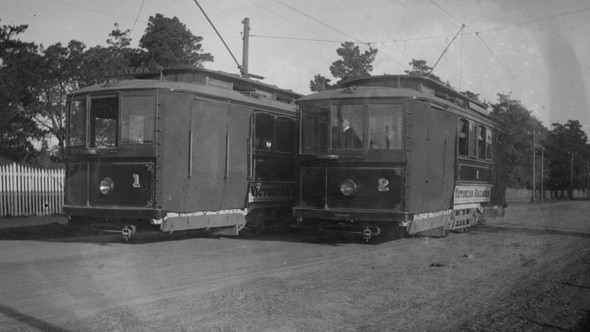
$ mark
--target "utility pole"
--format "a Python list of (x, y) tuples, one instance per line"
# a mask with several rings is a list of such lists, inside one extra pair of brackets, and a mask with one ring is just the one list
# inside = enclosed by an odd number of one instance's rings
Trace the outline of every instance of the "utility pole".
[(541, 201), (542, 203), (544, 198), (545, 200), (545, 189), (543, 186), (543, 178), (545, 177), (545, 173), (543, 167), (543, 166), (545, 163), (545, 148), (542, 144), (541, 147)]
[(570, 199), (573, 199), (573, 180), (574, 162), (574, 153), (572, 152), (570, 152), (571, 156), (571, 160), (570, 175)]
[(245, 17), (242, 22), (244, 24), (243, 35), (243, 51), (241, 71), (241, 75), (244, 77), (249, 78), (263, 79), (265, 77), (249, 73), (248, 65), (249, 57), (249, 37), (250, 29), (249, 18)]
[(535, 203), (535, 176), (536, 178), (535, 170), (536, 166), (535, 163), (535, 151), (537, 144), (537, 136), (535, 131), (533, 131), (533, 194), (531, 197), (531, 202)]
[(242, 76), (247, 77), (248, 75), (248, 67), (249, 39), (249, 35), (250, 31), (249, 18), (247, 17), (245, 18), (244, 18), (242, 22), (244, 26), (243, 31), (243, 44), (242, 65)]

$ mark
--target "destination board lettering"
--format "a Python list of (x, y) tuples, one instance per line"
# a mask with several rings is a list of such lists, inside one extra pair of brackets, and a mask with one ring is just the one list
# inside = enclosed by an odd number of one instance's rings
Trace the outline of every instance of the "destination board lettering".
[(249, 202), (263, 201), (284, 200), (293, 199), (293, 184), (287, 184), (265, 183), (258, 183), (250, 185), (249, 196)]
[(454, 198), (455, 204), (460, 203), (471, 203), (488, 202), (490, 201), (491, 191), (492, 185), (458, 185), (455, 189), (454, 194)]

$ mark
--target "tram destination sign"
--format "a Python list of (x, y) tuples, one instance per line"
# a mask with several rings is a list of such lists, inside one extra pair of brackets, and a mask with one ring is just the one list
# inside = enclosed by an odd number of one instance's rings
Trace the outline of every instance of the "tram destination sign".
[(249, 202), (261, 202), (284, 201), (294, 200), (293, 183), (284, 183), (262, 182), (257, 182), (250, 184), (249, 197)]
[(454, 192), (454, 204), (477, 203), (485, 202), (489, 202), (490, 200), (492, 185), (482, 184), (475, 185), (456, 185)]

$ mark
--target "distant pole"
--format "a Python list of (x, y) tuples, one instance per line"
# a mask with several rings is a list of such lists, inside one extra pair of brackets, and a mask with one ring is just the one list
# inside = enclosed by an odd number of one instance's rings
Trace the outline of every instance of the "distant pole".
[(541, 146), (541, 202), (543, 202), (543, 200), (545, 197), (545, 189), (543, 186), (543, 179), (545, 176), (545, 172), (543, 168), (544, 163), (545, 159), (545, 147), (543, 146)]
[(574, 162), (574, 153), (572, 152), (570, 152), (571, 156), (571, 160), (570, 175), (570, 199), (573, 199), (573, 191), (574, 189), (573, 184), (573, 180)]
[(531, 196), (531, 200), (534, 204), (535, 200), (535, 176), (536, 178), (535, 169), (536, 168), (535, 161), (535, 147), (537, 144), (537, 136), (535, 131), (533, 131), (533, 195)]
[(573, 180), (574, 162), (574, 157), (573, 152), (570, 152), (571, 156), (571, 160), (570, 175), (570, 184), (573, 190)]
[(250, 31), (249, 18), (246, 17), (242, 22), (244, 26), (243, 33), (243, 46), (242, 67), (242, 76), (247, 77), (248, 77), (248, 64), (249, 58), (248, 60), (249, 46), (249, 35)]

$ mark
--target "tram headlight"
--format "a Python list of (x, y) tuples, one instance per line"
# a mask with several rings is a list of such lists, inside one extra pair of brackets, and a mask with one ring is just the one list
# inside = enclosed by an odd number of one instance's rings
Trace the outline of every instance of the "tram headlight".
[(340, 185), (340, 190), (342, 194), (346, 196), (350, 196), (354, 195), (357, 189), (357, 185), (354, 181), (350, 179), (345, 179)]
[(114, 188), (114, 182), (110, 177), (106, 177), (102, 179), (99, 184), (99, 190), (103, 195), (107, 195), (111, 194)]

